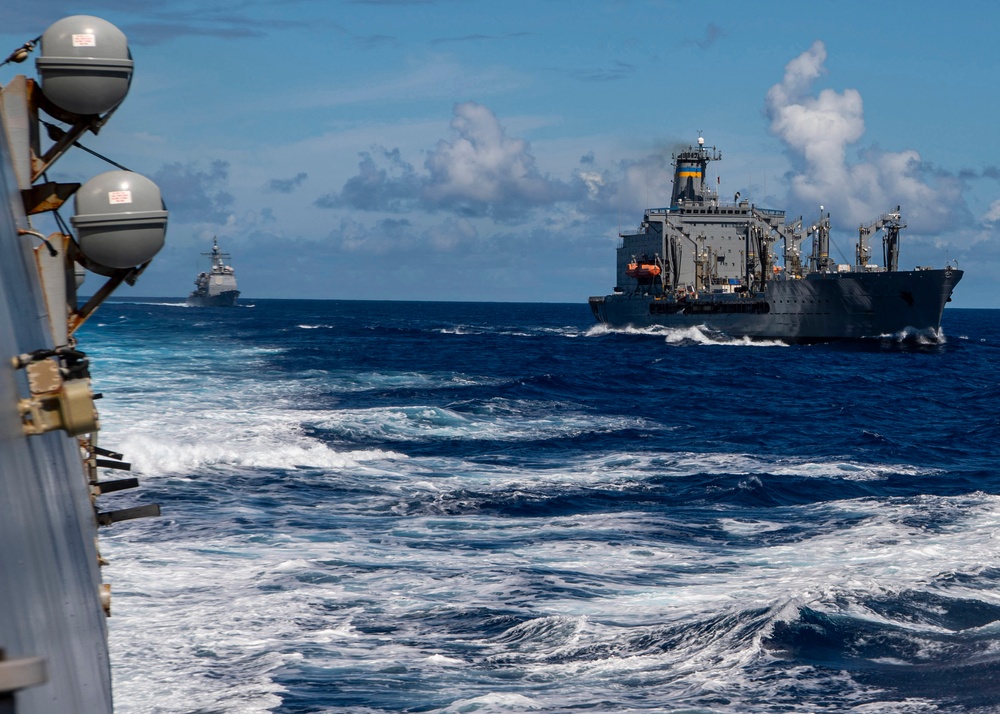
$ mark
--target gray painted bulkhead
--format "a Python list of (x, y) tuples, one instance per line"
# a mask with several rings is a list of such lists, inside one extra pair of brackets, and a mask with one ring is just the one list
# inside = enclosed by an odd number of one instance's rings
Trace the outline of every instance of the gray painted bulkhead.
[(34, 238), (17, 234), (27, 223), (11, 160), (8, 136), (0, 130), (0, 396), (0, 646), (7, 661), (39, 656), (45, 659), (47, 682), (14, 693), (15, 714), (104, 714), (112, 711), (111, 682), (104, 614), (100, 598), (100, 576), (96, 546), (96, 523), (77, 440), (60, 430), (29, 437), (24, 434), (16, 403), (29, 392), (24, 371), (13, 369), (10, 359), (17, 354), (54, 346), (31, 249)]

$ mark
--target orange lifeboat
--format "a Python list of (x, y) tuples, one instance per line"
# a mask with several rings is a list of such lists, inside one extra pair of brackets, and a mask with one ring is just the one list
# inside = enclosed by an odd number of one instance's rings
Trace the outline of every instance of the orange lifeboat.
[(660, 275), (661, 269), (658, 265), (646, 263), (631, 262), (626, 269), (626, 276), (637, 279), (651, 279)]

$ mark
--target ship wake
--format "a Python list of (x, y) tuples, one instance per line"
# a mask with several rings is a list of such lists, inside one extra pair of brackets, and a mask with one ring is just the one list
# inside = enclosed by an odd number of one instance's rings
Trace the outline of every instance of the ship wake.
[(923, 346), (936, 346), (946, 344), (947, 340), (941, 328), (932, 328), (920, 329), (909, 327), (891, 334), (880, 334), (878, 340), (901, 344), (909, 344)]
[(749, 337), (734, 337), (713, 329), (705, 325), (686, 327), (668, 327), (660, 325), (645, 327), (635, 327), (630, 325), (623, 327), (616, 327), (605, 324), (598, 324), (587, 330), (586, 337), (592, 337), (613, 334), (636, 335), (663, 337), (666, 343), (672, 345), (701, 345), (763, 347), (788, 347), (788, 344), (779, 340), (756, 340)]

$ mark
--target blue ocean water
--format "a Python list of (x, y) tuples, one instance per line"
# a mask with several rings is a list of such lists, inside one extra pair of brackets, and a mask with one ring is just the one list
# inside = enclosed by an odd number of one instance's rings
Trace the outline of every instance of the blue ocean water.
[(721, 339), (696, 330), (617, 331), (595, 326), (586, 305), (258, 300), (233, 309), (190, 309), (170, 299), (107, 304), (80, 332), (81, 347), (89, 353), (102, 418), (101, 445), (124, 453), (142, 483), (139, 491), (101, 497), (105, 508), (157, 501), (163, 517), (114, 525), (100, 538), (113, 598), (110, 631), (118, 713), (339, 712), (1000, 712), (1000, 420), (997, 407), (1000, 312), (948, 309), (940, 339), (890, 338), (863, 343), (798, 346)]

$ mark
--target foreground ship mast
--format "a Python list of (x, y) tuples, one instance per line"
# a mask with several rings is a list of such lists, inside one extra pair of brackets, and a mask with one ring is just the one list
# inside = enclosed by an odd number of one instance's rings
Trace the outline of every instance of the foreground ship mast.
[[(119, 454), (97, 446), (98, 419), (86, 360), (74, 332), (120, 284), (133, 284), (163, 245), (168, 217), (158, 189), (150, 180), (126, 170), (108, 171), (81, 184), (49, 182), (48, 171), (88, 132), (97, 134), (124, 99), (131, 80), (133, 63), (124, 35), (112, 24), (91, 16), (73, 16), (55, 23), (42, 36), (37, 66), (41, 84), (19, 75), (0, 89), (0, 477), (0, 710), (4, 714), (109, 714), (113, 708), (105, 616), (110, 615), (110, 588), (102, 584), (96, 538), (98, 526), (160, 512), (157, 505), (103, 511), (97, 504), (98, 496), (137, 485), (135, 479), (99, 480), (99, 468), (129, 469)], [(86, 270), (107, 279), (85, 304), (78, 304), (77, 291)], [(35, 217), (51, 213), (60, 230), (47, 236), (34, 228)], [(25, 61), (38, 40), (32, 40), (11, 54), (4, 63)], [(73, 232), (57, 212), (74, 195)], [(47, 135), (53, 143), (44, 150), (42, 137)]]
[[(614, 326), (707, 327), (730, 335), (800, 342), (878, 337), (913, 331), (939, 331), (944, 306), (964, 273), (952, 268), (898, 271), (900, 232), (905, 227), (898, 207), (867, 226), (860, 226), (854, 265), (836, 263), (830, 259), (830, 214), (824, 212), (807, 228), (800, 219), (786, 224), (784, 211), (755, 207), (737, 193), (732, 202), (723, 202), (706, 179), (709, 162), (721, 160), (721, 152), (706, 147), (699, 136), (698, 145), (674, 156), (674, 179), (670, 207), (647, 210), (638, 231), (619, 234), (616, 289), (612, 295), (591, 297), (589, 302), (596, 320)], [(883, 231), (883, 267), (871, 262), (870, 236)], [(802, 243), (812, 238), (812, 249), (804, 259)]]

